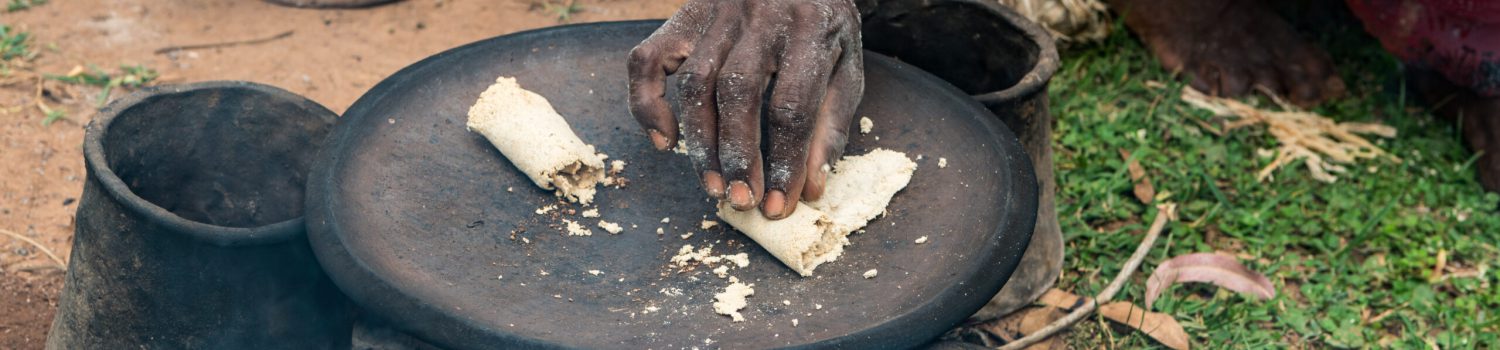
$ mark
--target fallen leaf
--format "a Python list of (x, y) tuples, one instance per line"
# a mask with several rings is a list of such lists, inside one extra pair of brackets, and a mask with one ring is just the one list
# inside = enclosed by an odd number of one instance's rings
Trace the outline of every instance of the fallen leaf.
[(1072, 310), (1082, 305), (1090, 299), (1059, 289), (1053, 288), (1044, 293), (1037, 301), (1044, 305), (1050, 306), (1064, 310)]
[[(1029, 334), (1034, 333), (1066, 315), (1061, 309), (1048, 306), (1033, 306), (1013, 313), (1003, 318), (979, 325), (978, 328), (1007, 342), (1012, 342)], [(1063, 333), (1057, 333), (1024, 349), (1031, 350), (1037, 350), (1068, 349)]]
[(1177, 282), (1206, 282), (1241, 293), (1264, 299), (1275, 297), (1275, 286), (1263, 275), (1247, 268), (1232, 257), (1211, 253), (1195, 253), (1175, 257), (1159, 265), (1148, 279), (1146, 287), (1145, 304), (1148, 309), (1166, 288)]
[(1131, 158), (1131, 153), (1123, 149), (1119, 150), (1122, 157), (1127, 163), (1129, 175), (1134, 185), (1133, 191), (1136, 198), (1145, 204), (1149, 204), (1153, 202), (1156, 196), (1156, 191), (1149, 178), (1146, 177), (1146, 172), (1138, 159)]
[(1169, 315), (1165, 314), (1147, 311), (1128, 302), (1114, 302), (1101, 306), (1097, 311), (1102, 315), (1110, 320), (1144, 333), (1163, 345), (1176, 350), (1190, 350), (1190, 345), (1188, 335), (1179, 323)]

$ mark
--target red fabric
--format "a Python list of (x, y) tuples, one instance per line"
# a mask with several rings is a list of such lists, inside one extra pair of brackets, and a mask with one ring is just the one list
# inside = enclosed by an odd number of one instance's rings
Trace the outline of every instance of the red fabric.
[(1436, 70), (1454, 83), (1472, 88), (1482, 96), (1500, 97), (1500, 0), (1346, 0), (1351, 9), (1362, 21), (1367, 31), (1379, 39), (1387, 50), (1409, 63)]

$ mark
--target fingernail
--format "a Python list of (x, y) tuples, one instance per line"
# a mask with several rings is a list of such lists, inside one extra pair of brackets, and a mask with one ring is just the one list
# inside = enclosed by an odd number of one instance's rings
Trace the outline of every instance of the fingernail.
[(648, 130), (648, 131), (648, 132), (653, 143), (655, 147), (659, 150), (667, 150), (669, 145), (667, 140), (664, 135), (654, 129)]
[(735, 181), (730, 184), (729, 191), (729, 199), (732, 207), (738, 210), (747, 210), (754, 207), (753, 200), (753, 194), (747, 184), (742, 181)]
[(709, 196), (718, 199), (723, 199), (725, 195), (723, 178), (717, 171), (705, 171), (702, 178), (704, 187)]
[(779, 190), (772, 190), (767, 193), (762, 205), (763, 212), (766, 217), (775, 220), (786, 217), (784, 212), (786, 206), (784, 193)]

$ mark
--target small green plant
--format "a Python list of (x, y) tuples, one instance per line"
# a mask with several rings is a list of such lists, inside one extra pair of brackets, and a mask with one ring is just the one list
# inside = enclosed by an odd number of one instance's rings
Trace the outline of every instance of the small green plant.
[(48, 126), (56, 121), (66, 119), (66, 113), (59, 109), (50, 109), (45, 112), (45, 116), (42, 122), (42, 126)]
[(16, 12), (26, 10), (32, 7), (42, 5), (47, 3), (47, 0), (10, 0), (5, 9), (6, 12)]
[(576, 0), (568, 0), (566, 4), (562, 3), (561, 1), (555, 2), (551, 0), (547, 0), (541, 4), (541, 6), (544, 12), (556, 15), (559, 21), (565, 22), (571, 19), (572, 15), (583, 11), (582, 6), (578, 5)]
[(94, 66), (90, 66), (88, 70), (77, 69), (66, 75), (46, 75), (48, 79), (70, 84), (93, 86), (103, 88), (95, 103), (101, 107), (108, 99), (113, 90), (120, 87), (131, 88), (137, 88), (149, 83), (159, 76), (157, 72), (141, 65), (122, 65), (118, 73), (112, 75)]
[(0, 24), (0, 61), (9, 61), (17, 58), (28, 59), (34, 56), (35, 52), (30, 49), (29, 44), (30, 35), (28, 32), (18, 31), (11, 27), (6, 25)]

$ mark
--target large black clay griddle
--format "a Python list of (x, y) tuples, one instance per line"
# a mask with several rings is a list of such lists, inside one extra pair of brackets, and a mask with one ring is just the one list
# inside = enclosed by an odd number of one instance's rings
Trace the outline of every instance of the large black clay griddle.
[[(723, 226), (705, 231), (697, 226), (714, 212), (684, 156), (654, 151), (626, 109), (626, 55), (661, 22), (647, 21), (564, 26), (503, 36), (454, 49), (407, 67), (373, 88), (343, 115), (309, 184), (308, 225), (318, 258), (338, 285), (365, 310), (426, 341), (450, 348), (545, 347), (630, 348), (743, 348), (794, 347), (895, 348), (917, 346), (931, 340), (982, 306), (1014, 270), (1033, 228), (1036, 198), (1034, 173), (1014, 136), (967, 95), (915, 68), (875, 54), (866, 54), (867, 90), (858, 114), (876, 120), (873, 133), (851, 135), (847, 154), (863, 154), (878, 146), (924, 157), (910, 185), (892, 200), (887, 214), (856, 235), (840, 260), (818, 267), (815, 277), (801, 278), (747, 238)], [(465, 130), (466, 111), (499, 75), (516, 76), (521, 86), (547, 97), (581, 137), (615, 159), (627, 160), (628, 187), (603, 189), (596, 200), (605, 220), (622, 224), (627, 231), (613, 236), (595, 227), (593, 237), (565, 236), (556, 218), (533, 211), (558, 199), (535, 186), (480, 135)], [(683, 244), (714, 245), (715, 254), (749, 253), (752, 265), (729, 273), (755, 285), (742, 323), (712, 312), (713, 295), (729, 284), (704, 268), (679, 273), (667, 263)], [(561, 216), (591, 226), (598, 220), (565, 214)], [(879, 269), (875, 279), (860, 276), (869, 269)], [(920, 236), (930, 237), (925, 245), (912, 243)], [(947, 168), (937, 167), (939, 157), (947, 158)]]

